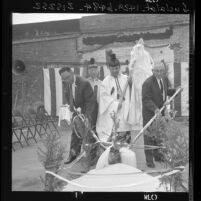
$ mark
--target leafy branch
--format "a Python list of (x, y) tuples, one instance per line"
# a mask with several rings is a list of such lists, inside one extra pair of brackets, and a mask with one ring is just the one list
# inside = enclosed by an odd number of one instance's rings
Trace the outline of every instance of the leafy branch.
[[(60, 169), (61, 165), (62, 162), (64, 158), (64, 154), (65, 150), (62, 144), (61, 145), (60, 137), (55, 133), (50, 133), (52, 134), (48, 134), (43, 141), (42, 140), (45, 150), (44, 150), (40, 147), (38, 147), (37, 153), (40, 161), (44, 167), (45, 170), (51, 171), (55, 173), (58, 173)], [(41, 178), (42, 183), (43, 182), (45, 191), (54, 191), (58, 190), (58, 180), (53, 177), (52, 175), (46, 174), (45, 177), (45, 179)]]

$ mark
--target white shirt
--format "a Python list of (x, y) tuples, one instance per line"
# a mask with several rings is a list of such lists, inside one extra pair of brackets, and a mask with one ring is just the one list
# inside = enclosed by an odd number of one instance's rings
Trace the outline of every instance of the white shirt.
[(96, 85), (101, 86), (99, 85), (103, 82), (97, 78), (94, 79), (90, 77), (89, 76), (88, 80), (90, 83), (93, 89), (94, 89), (95, 84)]

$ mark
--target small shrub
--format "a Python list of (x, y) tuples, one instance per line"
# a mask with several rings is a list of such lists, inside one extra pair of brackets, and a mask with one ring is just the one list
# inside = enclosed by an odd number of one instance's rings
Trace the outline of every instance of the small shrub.
[[(60, 137), (55, 133), (51, 133), (50, 135), (49, 133), (43, 141), (43, 144), (45, 148), (45, 150), (44, 150), (39, 147), (38, 148), (37, 153), (40, 161), (44, 167), (45, 170), (51, 171), (55, 173), (58, 173), (60, 169), (61, 165), (62, 162), (64, 158), (64, 154), (65, 150), (62, 144), (61, 145)], [(57, 179), (53, 176), (49, 174), (45, 174), (45, 179), (41, 178), (41, 180), (43, 183), (45, 187), (44, 188), (45, 191), (54, 191), (58, 190), (58, 179)]]
[[(149, 129), (145, 131), (144, 135), (147, 135), (153, 137), (158, 143), (160, 145), (166, 147), (163, 149), (158, 150), (163, 154), (164, 158), (165, 165), (170, 167), (172, 169), (179, 166), (186, 166), (189, 161), (189, 139), (182, 130), (181, 127), (181, 123), (178, 122), (174, 120), (176, 112), (172, 111), (171, 111), (173, 115), (172, 116), (167, 113), (163, 116), (158, 116), (149, 128)], [(172, 188), (176, 191), (181, 188), (184, 189), (182, 183), (182, 175), (179, 171), (179, 173), (172, 176), (169, 181), (171, 188), (170, 188), (172, 191)], [(165, 180), (167, 181), (167, 177)]]

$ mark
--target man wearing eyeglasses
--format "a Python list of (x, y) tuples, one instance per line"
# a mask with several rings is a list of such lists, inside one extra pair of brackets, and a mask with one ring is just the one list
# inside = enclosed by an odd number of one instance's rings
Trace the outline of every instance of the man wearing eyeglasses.
[[(92, 113), (94, 109), (95, 105), (95, 100), (93, 90), (90, 84), (86, 79), (74, 74), (74, 73), (71, 68), (67, 67), (62, 67), (59, 71), (64, 87), (64, 94), (66, 101), (70, 106), (71, 113), (72, 112), (74, 112), (76, 108), (81, 108), (81, 112), (84, 114), (87, 119), (89, 125), (91, 125), (92, 119)], [(73, 129), (70, 146), (70, 152), (68, 161), (65, 162), (65, 164), (68, 164), (72, 162), (79, 155), (81, 148), (82, 141), (76, 134), (75, 129)]]
[[(176, 89), (170, 89), (169, 85), (169, 81), (167, 77), (165, 75), (165, 67), (163, 62), (159, 62), (155, 63), (152, 70), (153, 74), (153, 75), (146, 79), (143, 84), (142, 87), (142, 108), (143, 124), (143, 128), (155, 114), (160, 114), (160, 110), (163, 106), (166, 100), (167, 96), (171, 96), (175, 93)], [(158, 150), (145, 150), (146, 162), (148, 167), (153, 168), (155, 167), (154, 160), (159, 162), (163, 162), (163, 158), (162, 154), (159, 153)], [(144, 135), (144, 144), (147, 145), (153, 145), (157, 146), (156, 141), (152, 138), (150, 136)], [(164, 115), (164, 112), (162, 112), (161, 115)]]

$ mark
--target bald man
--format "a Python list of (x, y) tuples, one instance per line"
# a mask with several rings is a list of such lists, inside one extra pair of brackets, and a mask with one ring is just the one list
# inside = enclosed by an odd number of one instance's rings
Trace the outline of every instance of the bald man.
[[(163, 105), (166, 100), (167, 96), (171, 96), (175, 93), (176, 89), (169, 89), (169, 81), (167, 77), (165, 75), (165, 67), (163, 63), (159, 62), (154, 65), (152, 70), (153, 74), (153, 75), (146, 79), (143, 84), (142, 87), (142, 109), (143, 123), (143, 127), (147, 124), (152, 117), (157, 113), (160, 113), (160, 109)], [(155, 166), (153, 158), (155, 161), (162, 162), (163, 158), (162, 154), (159, 153), (157, 149), (153, 150), (145, 150), (146, 162), (148, 167), (152, 168), (156, 167)], [(152, 138), (150, 136), (144, 135), (144, 144), (147, 145), (153, 145), (157, 146), (158, 145), (156, 141)], [(162, 114), (163, 116), (163, 111)]]

